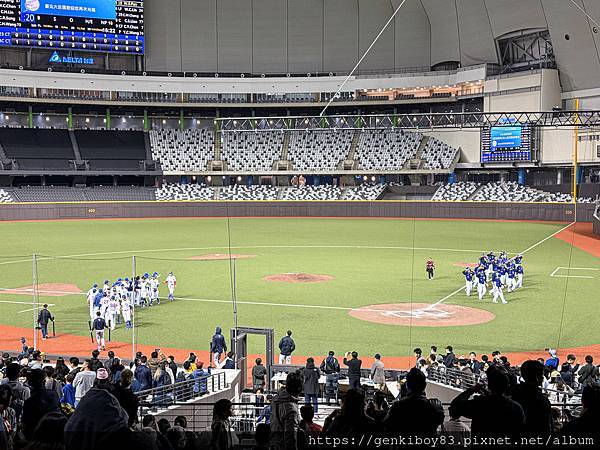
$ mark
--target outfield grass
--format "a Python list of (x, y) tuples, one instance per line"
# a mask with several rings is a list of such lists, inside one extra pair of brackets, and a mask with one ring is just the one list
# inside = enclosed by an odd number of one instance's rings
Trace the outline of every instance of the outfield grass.
[[(600, 332), (596, 325), (600, 320), (600, 273), (584, 273), (595, 278), (567, 278), (549, 277), (556, 267), (600, 268), (599, 259), (558, 239), (550, 238), (524, 255), (525, 288), (507, 295), (508, 305), (497, 305), (458, 293), (445, 303), (479, 307), (496, 313), (496, 320), (476, 326), (425, 328), (374, 324), (350, 317), (347, 310), (330, 307), (358, 307), (371, 304), (412, 302), (434, 303), (465, 284), (456, 263), (476, 261), (483, 250), (521, 252), (562, 228), (565, 224), (509, 222), (346, 219), (170, 219), (2, 223), (3, 251), (0, 260), (0, 288), (13, 288), (32, 284), (32, 263), (19, 255), (82, 255), (74, 258), (48, 259), (42, 256), (38, 262), (38, 283), (72, 283), (87, 291), (92, 283), (131, 275), (132, 255), (136, 255), (138, 273), (158, 271), (164, 277), (172, 270), (178, 278), (177, 296), (185, 299), (140, 312), (137, 317), (138, 343), (205, 350), (216, 324), (228, 330), (232, 325), (230, 261), (190, 261), (189, 257), (211, 253), (227, 253), (230, 244), (233, 253), (257, 255), (236, 262), (239, 326), (274, 327), (278, 339), (287, 328), (293, 329), (299, 355), (322, 354), (331, 349), (341, 352), (355, 349), (363, 354), (378, 352), (390, 356), (409, 355), (414, 347), (453, 344), (459, 353), (473, 350), (485, 353), (497, 348), (507, 351), (536, 350), (549, 346), (569, 347), (600, 343)], [(88, 310), (83, 296), (42, 297), (40, 301), (52, 303), (60, 331), (87, 336)], [(298, 272), (333, 275), (334, 281), (314, 284), (287, 284), (262, 281), (265, 275)], [(32, 312), (19, 313), (30, 305), (0, 303), (0, 323), (31, 328)], [(437, 263), (436, 279), (428, 282), (424, 268), (426, 258), (432, 257)], [(0, 301), (30, 302), (30, 297), (2, 294)], [(114, 332), (113, 339), (130, 341), (130, 332), (122, 328)], [(250, 352), (261, 352), (262, 342), (257, 338), (250, 340)]]

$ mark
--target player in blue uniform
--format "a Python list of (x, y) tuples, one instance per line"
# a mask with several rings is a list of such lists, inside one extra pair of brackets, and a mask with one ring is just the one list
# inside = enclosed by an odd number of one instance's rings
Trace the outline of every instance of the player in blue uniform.
[(466, 267), (466, 268), (463, 272), (463, 274), (465, 278), (465, 291), (467, 296), (470, 296), (473, 286), (473, 282), (474, 274), (472, 270), (468, 267)]
[(503, 304), (507, 304), (508, 303), (505, 299), (502, 290), (504, 285), (501, 281), (500, 277), (496, 277), (494, 281), (493, 292), (493, 303), (498, 303), (498, 298), (500, 298)]
[(484, 295), (487, 291), (486, 282), (486, 276), (484, 271), (480, 270), (477, 277), (478, 281), (477, 288), (478, 296), (479, 300), (483, 300)]
[(517, 288), (521, 288), (523, 285), (523, 266), (521, 265), (517, 265), (516, 270), (516, 278), (515, 289)]
[(507, 283), (506, 283), (508, 290), (508, 292), (511, 292), (515, 290), (516, 286), (516, 279), (515, 281), (516, 272), (515, 267), (512, 265), (508, 267), (507, 274)]

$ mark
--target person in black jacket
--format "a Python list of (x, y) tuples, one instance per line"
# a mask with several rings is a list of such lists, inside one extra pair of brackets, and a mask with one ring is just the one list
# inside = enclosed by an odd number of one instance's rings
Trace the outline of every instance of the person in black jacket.
[(122, 408), (128, 413), (128, 424), (130, 428), (137, 423), (137, 416), (139, 401), (136, 395), (131, 391), (131, 385), (133, 378), (133, 372), (128, 369), (124, 369), (121, 373), (120, 383), (116, 384), (111, 392), (117, 399)]
[(49, 321), (55, 320), (51, 313), (48, 309), (48, 305), (44, 303), (43, 309), (39, 311), (37, 322), (41, 329), (42, 335), (42, 339), (45, 340), (48, 338), (48, 325)]
[(279, 364), (291, 364), (291, 356), (295, 349), (296, 348), (295, 343), (291, 336), (292, 336), (292, 331), (288, 330), (285, 336), (280, 340), (279, 345), (280, 353), (279, 360)]
[(544, 377), (544, 367), (539, 361), (533, 360), (528, 360), (523, 363), (520, 370), (524, 383), (518, 384), (513, 387), (511, 391), (511, 398), (522, 406), (525, 416), (525, 420), (524, 431), (535, 433), (541, 435), (549, 435), (552, 431), (552, 411), (550, 402), (546, 396), (541, 392), (541, 387)]
[(424, 433), (429, 434), (435, 434), (438, 428), (444, 422), (444, 412), (441, 403), (427, 398), (425, 394), (426, 382), (426, 378), (422, 371), (416, 368), (412, 368), (407, 375), (405, 384), (407, 389), (408, 395), (398, 400), (391, 406), (383, 423), (386, 431), (390, 432), (399, 433), (404, 432), (414, 434)]
[[(487, 371), (488, 384), (489, 392), (485, 392), (483, 386), (479, 384), (468, 388), (451, 402), (450, 408), (456, 412), (457, 417), (463, 416), (472, 419), (471, 429), (473, 433), (519, 433), (523, 428), (525, 421), (525, 417), (522, 407), (516, 402), (506, 396), (510, 382), (504, 368), (490, 367)], [(483, 394), (470, 399), (472, 395), (477, 393)]]
[(320, 390), (319, 380), (321, 375), (320, 370), (315, 366), (314, 359), (311, 357), (307, 359), (306, 365), (303, 371), (304, 381), (303, 391), (305, 398), (305, 404), (313, 404), (314, 413), (318, 414), (318, 397)]
[[(358, 357), (358, 353), (355, 351), (351, 352), (347, 352), (342, 362), (348, 367), (348, 372), (349, 388), (357, 390), (361, 388), (361, 382), (360, 384), (361, 374), (361, 369), (362, 361)], [(353, 356), (349, 361), (348, 356)]]
[(584, 433), (594, 433), (597, 437), (599, 433), (598, 425), (600, 422), (600, 386), (596, 385), (584, 387), (582, 394), (582, 401), (583, 409), (579, 417), (578, 417), (563, 426), (562, 433), (568, 436)]
[(266, 368), (262, 363), (262, 359), (258, 357), (255, 361), (255, 365), (252, 369), (252, 375), (253, 389), (255, 393), (259, 389), (264, 389), (267, 372)]
[(225, 339), (222, 333), (221, 327), (217, 326), (215, 330), (215, 333), (212, 338), (210, 348), (214, 367), (218, 367), (221, 359), (221, 355), (227, 351), (227, 347)]
[(340, 365), (333, 351), (329, 351), (328, 356), (322, 362), (319, 369), (326, 375), (325, 394), (327, 404), (329, 405), (332, 398), (337, 401), (338, 396), (339, 380)]
[(443, 363), (445, 367), (450, 368), (455, 366), (457, 358), (453, 352), (453, 347), (449, 345), (446, 348), (446, 354), (443, 359)]
[(35, 428), (45, 414), (54, 411), (59, 411), (60, 404), (58, 395), (56, 391), (46, 389), (44, 383), (44, 375), (42, 370), (38, 369), (32, 369), (27, 376), (27, 382), (31, 390), (31, 396), (24, 402), (22, 420), (22, 430), (26, 439), (31, 439)]

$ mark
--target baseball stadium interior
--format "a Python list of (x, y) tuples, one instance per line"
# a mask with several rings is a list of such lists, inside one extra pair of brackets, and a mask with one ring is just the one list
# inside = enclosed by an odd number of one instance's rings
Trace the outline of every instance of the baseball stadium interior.
[(558, 448), (599, 448), (600, 430), (600, 0), (0, 0), (0, 433), (0, 450), (117, 448), (169, 450), (185, 449), (456, 448), (551, 446)]

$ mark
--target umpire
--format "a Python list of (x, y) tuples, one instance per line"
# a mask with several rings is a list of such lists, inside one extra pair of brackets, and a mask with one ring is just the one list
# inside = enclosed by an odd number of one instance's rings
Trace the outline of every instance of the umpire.
[(54, 321), (54, 318), (51, 313), (48, 309), (48, 304), (44, 304), (42, 310), (40, 310), (37, 321), (42, 333), (42, 339), (45, 340), (48, 338), (48, 325), (49, 321)]
[(328, 406), (332, 397), (337, 402), (338, 394), (340, 365), (338, 359), (334, 355), (334, 351), (329, 351), (328, 356), (322, 362), (319, 369), (326, 375), (325, 394)]

